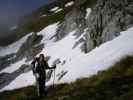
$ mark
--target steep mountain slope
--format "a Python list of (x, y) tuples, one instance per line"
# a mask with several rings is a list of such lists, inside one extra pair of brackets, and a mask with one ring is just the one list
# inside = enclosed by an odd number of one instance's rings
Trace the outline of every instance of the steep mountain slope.
[[(77, 78), (86, 77), (97, 73), (98, 71), (106, 69), (110, 66), (112, 65), (121, 58), (127, 55), (132, 55), (133, 53), (133, 47), (132, 49), (133, 43), (133, 38), (132, 31), (133, 33), (133, 28), (130, 29), (124, 32), (121, 32), (121, 35), (117, 38), (104, 44), (97, 48), (86, 54), (85, 54), (81, 51), (80, 46), (83, 44), (81, 43), (75, 48), (73, 48), (74, 45), (76, 41), (83, 37), (82, 36), (77, 39), (76, 40), (74, 35), (76, 31), (70, 32), (68, 36), (59, 41), (55, 42), (53, 37), (55, 34), (57, 27), (58, 23), (57, 23), (47, 27), (37, 34), (42, 34), (44, 37), (41, 42), (44, 43), (45, 47), (41, 52), (42, 53), (46, 54), (45, 55), (50, 57), (49, 64), (50, 66), (54, 64), (52, 63), (57, 63), (56, 76), (56, 78), (55, 83), (58, 84), (62, 83), (67, 82), (67, 83), (75, 81)], [(23, 87), (25, 86), (34, 84), (35, 80), (33, 76), (31, 71), (29, 72), (24, 73), (26, 74), (22, 74), (19, 76), (12, 82), (9, 85), (2, 89), (2, 90), (6, 90)], [(22, 62), (18, 62), (17, 61), (16, 65), (11, 66), (8, 68), (3, 70), (3, 72), (10, 72), (11, 70), (15, 70), (13, 72), (19, 69), (17, 62), (20, 64), (25, 63), (25, 60), (20, 61)], [(47, 83), (47, 85), (51, 85), (53, 81), (53, 76)]]
[[(71, 31), (75, 30), (73, 29), (78, 29), (78, 24), (74, 25), (74, 26), (68, 33), (64, 31), (61, 30), (66, 29), (67, 32), (71, 24), (68, 22), (72, 21), (72, 23), (75, 23), (77, 19), (81, 19), (80, 16), (83, 13), (81, 12), (79, 16), (78, 11), (76, 4), (75, 5), (74, 1), (68, 0), (62, 2), (62, 0), (61, 0), (54, 2), (47, 6), (41, 8), (29, 16), (25, 17), (25, 19), (21, 21), (22, 23), (15, 28), (16, 29), (10, 30), (20, 37), (24, 35), (24, 34), (28, 34), (23, 38), (12, 44), (8, 46), (4, 47), (1, 48), (0, 59), (0, 66), (1, 64), (0, 70), (7, 70), (4, 68), (8, 68), (8, 71), (11, 69), (8, 67), (14, 66), (20, 64), (17, 62), (21, 62), (22, 66), (18, 66), (17, 70), (15, 72), (14, 67), (10, 72), (4, 71), (6, 72), (2, 71), (0, 77), (1, 77), (0, 88), (2, 88), (7, 85), (18, 76), (21, 74), (30, 70), (30, 65), (27, 69), (28, 63), (27, 61), (29, 61), (43, 49), (44, 45), (44, 43), (40, 43), (42, 38), (42, 34), (38, 35), (37, 36), (36, 31), (38, 31), (49, 25), (57, 22), (58, 20), (60, 24), (59, 26), (60, 28), (57, 29), (57, 33), (60, 33), (58, 34), (56, 34), (55, 39), (56, 37), (56, 41), (62, 38)], [(25, 60), (22, 59), (26, 59), (26, 62), (27, 64), (22, 64), (21, 60), (25, 61)], [(71, 16), (70, 17), (67, 15), (69, 15), (75, 11), (76, 9), (76, 13), (75, 13)], [(71, 9), (75, 9), (72, 12), (71, 11)], [(65, 33), (60, 34), (62, 32), (60, 31), (65, 32)], [(80, 2), (78, 2), (78, 5), (80, 5)], [(67, 16), (69, 17), (66, 17), (64, 19), (64, 16)], [(89, 5), (88, 3), (86, 7)], [(34, 31), (36, 32), (32, 32), (33, 31)], [(30, 32), (29, 34), (27, 33)], [(67, 13), (69, 12), (71, 13)], [(82, 18), (84, 18), (83, 16)], [(9, 38), (8, 40), (10, 40)], [(85, 11), (84, 12), (85, 14)], [(67, 19), (68, 18), (68, 21)], [(83, 29), (82, 30), (83, 32)]]
[[(10, 45), (0, 49), (0, 66), (1, 64), (0, 71), (0, 87), (1, 91), (14, 89), (24, 87), (30, 85), (32, 85), (36, 82), (32, 73), (30, 63), (34, 56), (38, 56), (40, 53), (44, 53), (47, 57), (49, 65), (57, 64), (56, 74), (56, 78), (55, 83), (58, 84), (64, 83), (69, 83), (74, 81), (78, 78), (88, 77), (95, 74), (99, 71), (104, 70), (108, 68), (125, 56), (129, 55), (133, 55), (133, 28), (127, 27), (133, 25), (130, 23), (124, 24), (124, 29), (119, 29), (115, 27), (118, 31), (120, 33), (116, 35), (116, 31), (113, 30), (112, 27), (104, 25), (105, 23), (108, 24), (113, 23), (113, 25), (120, 24), (119, 22), (115, 21), (113, 22), (108, 19), (101, 17), (104, 13), (97, 14), (97, 12), (102, 11), (106, 12), (105, 15), (111, 11), (103, 7), (108, 7), (109, 4), (112, 7), (114, 7), (113, 0), (102, 0), (100, 3), (100, 0), (97, 3), (94, 7), (95, 1), (91, 0), (77, 0), (73, 1), (69, 0), (64, 1), (60, 0), (52, 3), (52, 4), (40, 9), (36, 12), (31, 15), (25, 20), (23, 22), (20, 26), (24, 27), (21, 32), (25, 34), (19, 35), (23, 38)], [(129, 12), (132, 13), (131, 8), (132, 10), (132, 4), (133, 3), (129, 4), (130, 0), (126, 0), (123, 2), (116, 1), (121, 4), (125, 7), (125, 1)], [(47, 85), (51, 85), (53, 83), (53, 79), (52, 75), (53, 71), (48, 71)], [(132, 18), (126, 20), (123, 16), (119, 16), (119, 20), (120, 19), (125, 19), (124, 22), (128, 21), (132, 21)], [(113, 9), (119, 15), (119, 12), (125, 12), (125, 10)], [(114, 20), (117, 15), (112, 15), (112, 20)], [(107, 28), (112, 31), (104, 32)], [(131, 16), (133, 14), (126, 14), (125, 16)], [(102, 40), (102, 42), (99, 42), (99, 39)], [(107, 26), (103, 27), (102, 25)], [(122, 30), (126, 30), (122, 32)], [(21, 36), (26, 35), (23, 37)]]

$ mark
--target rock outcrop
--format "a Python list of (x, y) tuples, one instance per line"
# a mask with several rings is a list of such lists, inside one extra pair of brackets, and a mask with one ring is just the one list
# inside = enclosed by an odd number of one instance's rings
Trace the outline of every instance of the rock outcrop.
[(86, 36), (86, 48), (88, 52), (97, 46), (98, 46), (103, 43), (107, 41), (111, 40), (118, 36), (120, 33), (120, 31), (126, 30), (128, 28), (133, 25), (133, 2), (130, 0), (98, 0), (98, 1), (96, 5), (92, 10), (91, 14), (90, 15), (87, 19), (87, 23), (88, 29)]
[(73, 11), (71, 11), (67, 14), (66, 15), (63, 22), (61, 23), (57, 31), (57, 39), (59, 40), (66, 36), (67, 34), (74, 30), (78, 30), (77, 31), (76, 35), (79, 36), (82, 34), (86, 26), (86, 19), (85, 21), (86, 10), (82, 9), (84, 8), (79, 8), (75, 6), (72, 10)]

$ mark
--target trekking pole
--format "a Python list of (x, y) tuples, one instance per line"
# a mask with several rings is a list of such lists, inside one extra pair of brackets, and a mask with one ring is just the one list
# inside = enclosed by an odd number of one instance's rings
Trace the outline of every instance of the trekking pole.
[(55, 70), (54, 68), (54, 72), (53, 81), (53, 87), (54, 89), (54, 85), (55, 77)]

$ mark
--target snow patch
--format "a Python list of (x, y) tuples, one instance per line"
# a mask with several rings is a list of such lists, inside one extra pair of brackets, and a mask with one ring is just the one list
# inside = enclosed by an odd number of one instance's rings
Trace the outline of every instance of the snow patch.
[(56, 33), (59, 23), (58, 21), (57, 23), (55, 23), (51, 25), (48, 26), (36, 34), (41, 35), (43, 35), (43, 38), (41, 42), (42, 43), (46, 44), (47, 42), (54, 41), (50, 39), (56, 35)]
[(54, 12), (55, 13), (57, 13), (63, 10), (62, 8), (59, 9)]
[(21, 65), (25, 63), (26, 58), (25, 58), (21, 60), (13, 64), (12, 64), (6, 68), (4, 70), (0, 71), (0, 73), (5, 73), (3, 72), (8, 73), (12, 73), (17, 70), (21, 67)]
[(56, 13), (57, 13), (63, 10), (62, 8), (56, 7), (52, 9), (49, 11)]
[(28, 85), (33, 85), (35, 83), (35, 79), (31, 70), (30, 72), (22, 74), (19, 76), (12, 82), (7, 86), (0, 90), (0, 92), (7, 90), (12, 90), (17, 88), (21, 88), (22, 86), (25, 87)]
[(74, 3), (74, 1), (70, 1), (72, 2), (68, 2), (65, 6), (66, 7), (72, 6)]
[(59, 7), (55, 7), (53, 8), (49, 11), (54, 12), (59, 9)]
[[(70, 82), (74, 81), (78, 78), (87, 77), (95, 74), (99, 71), (104, 70), (111, 66), (117, 61), (118, 61), (125, 56), (133, 54), (133, 28), (130, 29), (124, 32), (121, 32), (121, 35), (113, 40), (105, 43), (99, 47), (96, 48), (87, 54), (85, 54), (80, 50), (79, 46), (74, 49), (72, 49), (73, 46), (75, 42), (75, 38), (74, 35), (75, 31), (71, 32), (68, 36), (61, 40), (52, 44), (48, 45), (48, 46), (46, 45), (45, 49), (41, 52), (49, 56), (51, 56), (49, 63), (51, 66), (53, 62), (54, 61), (59, 58), (62, 63), (65, 59), (66, 63), (63, 66), (60, 64), (57, 65), (56, 74), (60, 73), (63, 69), (64, 70), (69, 72), (59, 81), (57, 78), (56, 81), (57, 84), (66, 82)], [(48, 82), (48, 85), (52, 84), (52, 80)]]
[(46, 17), (48, 15), (44, 14), (39, 17), (41, 18)]
[(22, 38), (18, 41), (12, 44), (5, 47), (2, 47), (0, 50), (0, 56), (4, 56), (12, 53), (16, 53), (19, 49), (21, 46), (27, 39), (32, 33), (31, 33), (27, 35)]

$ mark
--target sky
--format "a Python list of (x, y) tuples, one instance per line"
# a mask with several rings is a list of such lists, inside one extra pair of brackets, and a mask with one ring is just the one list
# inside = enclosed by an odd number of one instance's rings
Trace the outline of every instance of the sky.
[(48, 3), (48, 0), (0, 0), (0, 27), (3, 26), (11, 24), (9, 23), (14, 23), (19, 17), (31, 12), (36, 9), (43, 5)]

